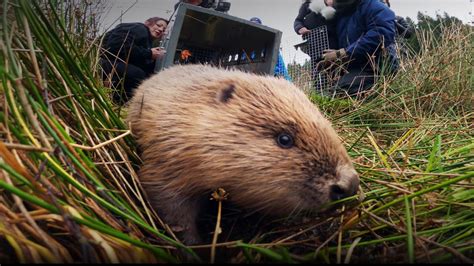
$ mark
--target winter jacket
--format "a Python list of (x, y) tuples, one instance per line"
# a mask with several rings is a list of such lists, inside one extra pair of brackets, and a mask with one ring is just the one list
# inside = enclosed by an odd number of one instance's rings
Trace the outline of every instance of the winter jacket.
[(150, 68), (154, 63), (151, 50), (153, 43), (153, 39), (147, 26), (142, 23), (121, 23), (105, 35), (102, 47), (107, 50), (103, 56), (112, 62), (116, 61), (116, 56), (124, 61), (137, 66), (145, 70)]
[[(294, 19), (294, 29), (297, 34), (301, 28), (305, 27), (310, 30), (316, 28), (320, 26), (326, 25), (328, 32), (329, 48), (333, 49), (337, 49), (336, 22), (334, 15), (335, 9), (325, 6), (324, 0), (306, 0), (301, 6), (299, 10), (298, 16)], [(301, 37), (306, 40), (309, 34), (306, 34)]]
[(398, 67), (398, 60), (394, 45), (396, 32), (395, 23), (395, 14), (389, 7), (377, 0), (360, 0), (359, 4), (355, 8), (355, 10), (337, 16), (337, 32), (340, 48), (345, 48), (348, 56), (353, 60), (349, 65), (362, 67), (367, 65), (370, 59), (370, 56), (375, 55), (378, 63), (382, 62), (382, 48), (384, 48), (388, 57), (388, 61), (392, 64), (393, 70)]

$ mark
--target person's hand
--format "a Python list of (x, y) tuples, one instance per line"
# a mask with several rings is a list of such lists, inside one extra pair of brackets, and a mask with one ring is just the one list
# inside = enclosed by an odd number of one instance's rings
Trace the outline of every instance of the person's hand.
[(156, 47), (151, 49), (152, 53), (152, 59), (155, 60), (159, 58), (165, 57), (164, 56), (166, 52), (166, 50), (164, 48), (160, 47)]
[(299, 35), (303, 35), (310, 32), (310, 30), (305, 27), (303, 27), (299, 29), (298, 32)]
[(337, 60), (338, 59), (342, 59), (346, 57), (346, 52), (344, 48), (340, 48), (342, 49), (336, 50), (332, 49), (324, 50), (322, 56), (323, 60), (332, 62)]

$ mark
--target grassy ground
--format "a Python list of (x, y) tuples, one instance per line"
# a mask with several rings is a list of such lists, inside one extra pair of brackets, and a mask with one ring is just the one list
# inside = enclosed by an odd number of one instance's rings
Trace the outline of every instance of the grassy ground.
[[(223, 234), (206, 246), (185, 248), (150, 208), (137, 181), (136, 170), (140, 163), (131, 133), (108, 98), (109, 91), (103, 88), (97, 74), (98, 40), (88, 28), (95, 22), (86, 20), (80, 11), (90, 9), (88, 2), (65, 9), (58, 8), (53, 0), (51, 9), (38, 6), (36, 1), (2, 1), (0, 52), (0, 138), (0, 260), (6, 262), (176, 262), (183, 260), (241, 262), (459, 262), (472, 263), (474, 259), (474, 186), (472, 181), (474, 172), (473, 52), (472, 28), (457, 26), (445, 28), (441, 39), (430, 38), (430, 32), (417, 32), (422, 45), (422, 53), (403, 62), (401, 71), (394, 77), (381, 79), (370, 97), (359, 100), (310, 97), (329, 117), (339, 132), (361, 176), (361, 193), (345, 201), (345, 206), (326, 216), (259, 222), (260, 228), (249, 230), (240, 238), (223, 238), (230, 232), (240, 232), (227, 221), (225, 200), (222, 223)], [(218, 217), (217, 213), (209, 219), (209, 230), (213, 232)], [(252, 228), (252, 219), (240, 224)]]

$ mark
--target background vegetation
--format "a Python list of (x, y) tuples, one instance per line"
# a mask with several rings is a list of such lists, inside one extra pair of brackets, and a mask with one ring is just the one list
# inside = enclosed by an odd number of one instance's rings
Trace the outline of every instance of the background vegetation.
[(401, 70), (394, 76), (380, 79), (372, 93), (362, 100), (330, 99), (315, 95), (308, 95), (333, 122), (354, 161), (361, 178), (361, 194), (347, 200), (345, 207), (327, 216), (285, 220), (267, 224), (241, 238), (216, 238), (216, 243), (195, 247), (184, 247), (148, 205), (137, 179), (136, 170), (140, 163), (130, 131), (109, 99), (109, 90), (102, 85), (97, 64), (100, 40), (95, 27), (99, 15), (100, 1), (2, 1), (0, 30), (0, 139), (0, 262), (144, 262), (217, 261), (236, 262), (454, 262), (472, 263), (474, 259), (474, 187), (472, 180), (474, 176), (473, 47), (472, 28), (446, 15), (435, 18), (419, 17), (416, 36), (408, 42), (409, 55), (403, 58)]

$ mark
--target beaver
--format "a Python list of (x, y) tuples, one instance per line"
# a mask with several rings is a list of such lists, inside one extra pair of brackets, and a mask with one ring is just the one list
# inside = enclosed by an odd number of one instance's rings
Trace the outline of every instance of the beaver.
[(331, 124), (301, 90), (291, 83), (283, 79), (205, 65), (177, 65), (161, 71), (143, 82), (136, 90), (128, 105), (128, 121), (139, 146), (143, 163), (138, 172), (139, 179), (153, 207), (164, 221), (173, 228), (181, 228), (185, 244), (195, 244), (201, 241), (195, 222), (200, 212), (200, 199), (209, 197), (216, 188), (224, 188), (229, 194), (229, 201), (237, 206), (266, 215), (281, 216), (304, 210), (318, 210), (320, 206), (331, 201), (354, 195), (359, 188), (359, 178), (345, 149)]

